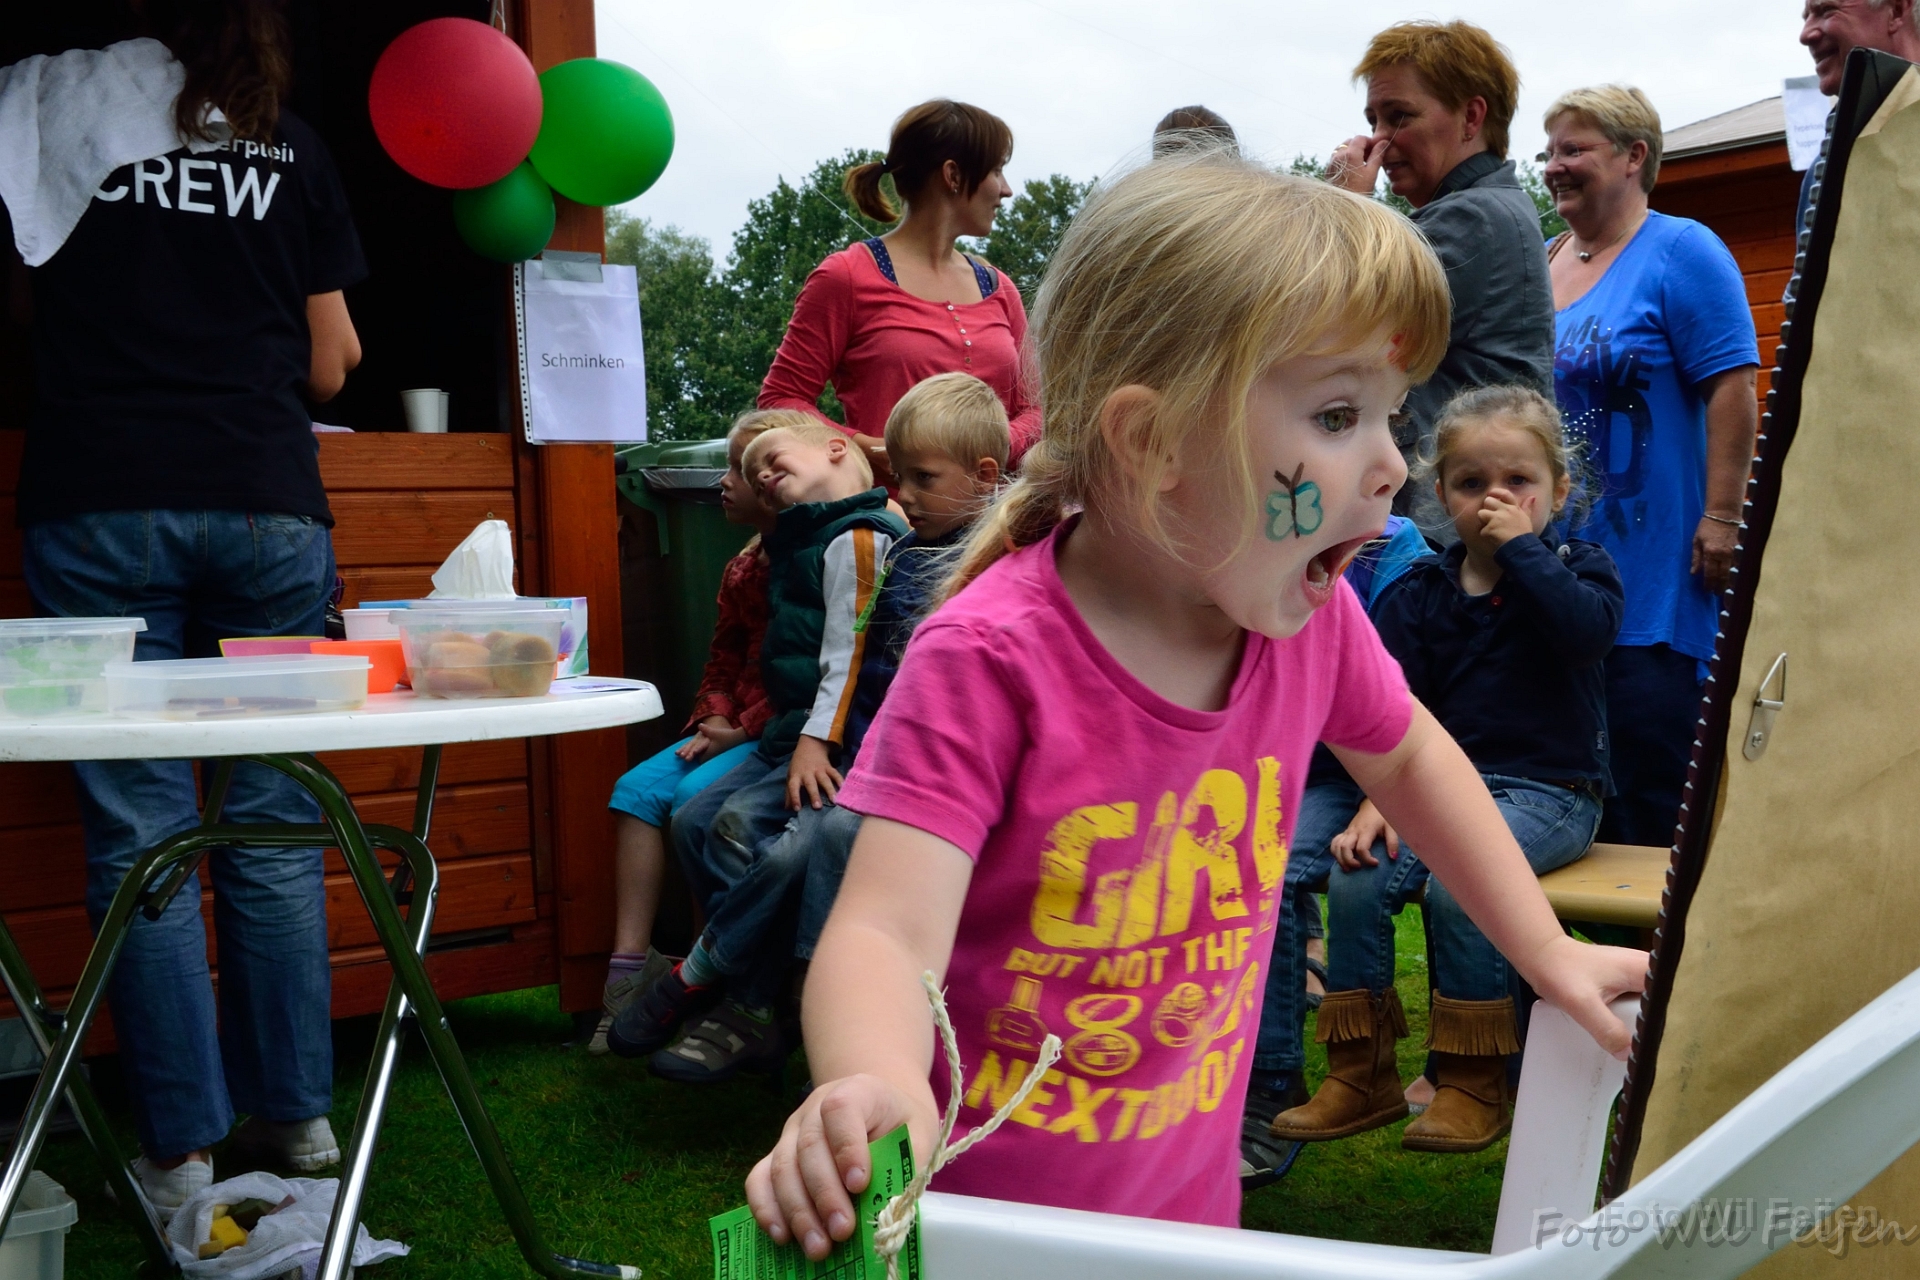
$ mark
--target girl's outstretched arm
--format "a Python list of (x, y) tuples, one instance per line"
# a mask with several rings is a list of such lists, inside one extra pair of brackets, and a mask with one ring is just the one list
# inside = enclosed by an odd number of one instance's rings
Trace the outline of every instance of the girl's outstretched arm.
[(1644, 951), (1580, 943), (1565, 933), (1549, 906), (1535, 876), (1473, 765), (1431, 714), (1416, 702), (1408, 731), (1394, 751), (1378, 756), (1335, 748), (1336, 755), (1392, 825), (1457, 898), (1475, 924), (1542, 996), (1574, 1018), (1609, 1052), (1623, 1057), (1631, 1044), (1631, 1032), (1606, 1007), (1613, 998), (1642, 990), (1648, 961)]
[(856, 1226), (852, 1199), (870, 1179), (868, 1142), (907, 1122), (919, 1160), (930, 1156), (939, 1119), (929, 1081), (935, 1031), (920, 976), (926, 970), (943, 979), (974, 863), (960, 848), (914, 827), (870, 817), (863, 822), (841, 889), (808, 973), (802, 1011), (806, 1048), (816, 1087), (786, 1123), (778, 1145), (750, 1171), (745, 1190), (758, 1223), (779, 1243), (797, 1239), (810, 1259), (824, 1258), (832, 1240), (847, 1240)]

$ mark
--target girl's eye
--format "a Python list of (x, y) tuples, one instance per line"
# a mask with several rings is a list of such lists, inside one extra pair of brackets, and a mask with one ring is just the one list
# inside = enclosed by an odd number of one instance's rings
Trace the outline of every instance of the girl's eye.
[(1359, 424), (1359, 410), (1351, 406), (1338, 406), (1322, 411), (1315, 415), (1316, 422), (1330, 434), (1338, 434), (1351, 430)]

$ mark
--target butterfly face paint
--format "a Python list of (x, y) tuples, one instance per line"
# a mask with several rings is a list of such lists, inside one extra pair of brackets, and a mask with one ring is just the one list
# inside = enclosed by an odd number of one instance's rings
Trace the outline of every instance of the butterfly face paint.
[(1272, 542), (1281, 542), (1290, 537), (1304, 537), (1315, 533), (1324, 521), (1320, 488), (1314, 481), (1302, 481), (1305, 466), (1304, 462), (1297, 466), (1291, 479), (1277, 470), (1272, 473), (1281, 489), (1268, 493), (1265, 506), (1267, 521), (1265, 528), (1266, 537)]

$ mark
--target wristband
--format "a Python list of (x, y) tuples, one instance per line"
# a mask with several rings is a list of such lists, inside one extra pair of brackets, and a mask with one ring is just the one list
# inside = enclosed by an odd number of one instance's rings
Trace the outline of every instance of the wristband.
[(1703, 519), (1709, 520), (1718, 523), (1735, 527), (1739, 527), (1743, 522), (1737, 519), (1732, 519), (1712, 514), (1713, 513), (1703, 512)]

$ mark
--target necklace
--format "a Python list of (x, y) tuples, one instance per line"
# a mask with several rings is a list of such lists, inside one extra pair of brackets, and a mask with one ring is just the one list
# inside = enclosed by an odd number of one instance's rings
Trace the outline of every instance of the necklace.
[(1576, 250), (1578, 259), (1583, 263), (1589, 263), (1597, 253), (1603, 253), (1617, 244), (1631, 232), (1637, 229), (1645, 219), (1644, 213), (1641, 218), (1637, 220), (1629, 227), (1625, 228), (1604, 246), (1598, 249), (1585, 251)]

